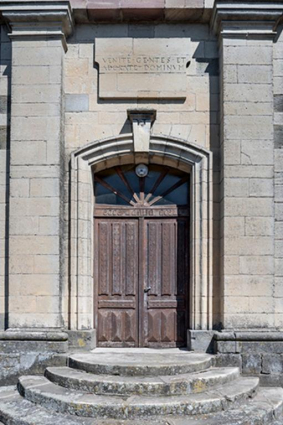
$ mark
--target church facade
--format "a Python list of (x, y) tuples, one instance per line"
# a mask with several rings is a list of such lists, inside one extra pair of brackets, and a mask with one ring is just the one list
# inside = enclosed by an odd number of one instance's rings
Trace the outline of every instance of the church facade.
[(0, 5), (1, 40), (0, 57), (0, 343), (0, 380), (4, 385), (24, 373), (41, 372), (47, 364), (61, 364), (64, 354), (72, 350), (90, 350), (96, 347), (131, 347), (168, 348), (188, 346), (192, 350), (215, 354), (219, 366), (239, 366), (244, 374), (259, 376), (264, 385), (283, 385), (283, 8), (282, 1), (167, 0), (136, 1), (62, 0), (3, 0)]

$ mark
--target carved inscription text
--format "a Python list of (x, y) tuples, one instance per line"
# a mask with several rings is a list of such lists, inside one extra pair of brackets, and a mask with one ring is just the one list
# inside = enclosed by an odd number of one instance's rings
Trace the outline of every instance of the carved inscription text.
[(105, 56), (99, 59), (101, 73), (111, 73), (115, 72), (122, 73), (184, 73), (186, 69), (187, 58), (184, 56), (132, 56)]
[(103, 208), (96, 207), (94, 213), (94, 217), (168, 217), (185, 216), (189, 216), (189, 210), (186, 208), (179, 208), (175, 207), (171, 208), (129, 208), (131, 207), (123, 208), (107, 208), (103, 207)]

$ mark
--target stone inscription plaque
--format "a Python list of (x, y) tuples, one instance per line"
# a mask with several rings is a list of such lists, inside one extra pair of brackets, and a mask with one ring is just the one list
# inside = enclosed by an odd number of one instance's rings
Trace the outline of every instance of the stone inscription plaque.
[(190, 60), (190, 40), (181, 38), (173, 38), (169, 39), (163, 38), (145, 39), (119, 38), (99, 39), (95, 39), (95, 61), (98, 65), (99, 69), (99, 98), (186, 98), (187, 84), (186, 73), (187, 65)]

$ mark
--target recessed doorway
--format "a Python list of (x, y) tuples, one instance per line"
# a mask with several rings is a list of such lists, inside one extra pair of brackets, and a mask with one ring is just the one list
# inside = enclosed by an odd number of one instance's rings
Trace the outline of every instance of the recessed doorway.
[(186, 335), (189, 317), (189, 192), (189, 174), (173, 168), (163, 166), (139, 164), (112, 168), (94, 174), (94, 194), (95, 198), (94, 219), (94, 295), (95, 303), (94, 320), (97, 330), (98, 346), (105, 347), (173, 347), (186, 345)]

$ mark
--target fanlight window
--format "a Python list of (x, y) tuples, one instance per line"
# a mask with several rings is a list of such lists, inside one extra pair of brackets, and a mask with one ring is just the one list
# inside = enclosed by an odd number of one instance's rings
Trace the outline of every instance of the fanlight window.
[[(137, 168), (136, 165), (124, 165), (126, 166), (117, 167), (105, 170), (94, 175), (94, 187), (95, 203), (100, 204), (125, 205), (136, 206), (141, 205), (145, 206), (176, 205), (183, 206), (189, 204), (189, 175), (181, 171), (169, 167), (153, 165)], [(139, 177), (138, 175), (145, 175), (145, 177)]]

